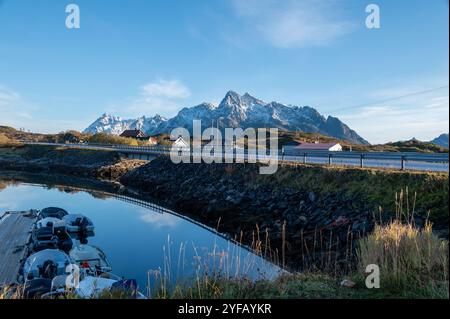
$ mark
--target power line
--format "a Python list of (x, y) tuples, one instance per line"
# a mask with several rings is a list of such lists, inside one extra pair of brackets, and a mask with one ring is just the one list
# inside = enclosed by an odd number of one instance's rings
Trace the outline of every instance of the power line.
[(373, 105), (377, 105), (383, 103), (394, 101), (408, 97), (420, 95), (444, 89), (450, 87), (447, 85), (431, 89), (415, 92), (383, 100), (380, 100), (375, 102), (367, 103), (338, 109), (330, 110), (333, 112), (346, 110), (364, 107)]

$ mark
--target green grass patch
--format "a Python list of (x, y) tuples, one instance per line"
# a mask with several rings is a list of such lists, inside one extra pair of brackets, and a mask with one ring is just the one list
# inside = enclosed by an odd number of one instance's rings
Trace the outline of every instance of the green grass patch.
[(430, 221), (441, 225), (448, 225), (448, 194), (449, 188), (448, 173), (439, 173), (369, 169), (315, 166), (311, 165), (303, 165), (299, 166), (281, 166), (276, 173), (270, 176), (257, 174), (249, 176), (247, 183), (254, 189), (263, 186), (271, 188), (273, 192), (283, 192), (288, 188), (301, 191), (313, 191), (319, 198), (323, 195), (333, 193), (352, 198), (359, 202), (367, 202), (372, 206), (375, 213), (381, 207), (386, 217), (391, 217), (395, 211), (395, 195), (403, 190), (408, 193), (412, 208), (414, 204), (415, 214), (425, 217), (429, 216)]

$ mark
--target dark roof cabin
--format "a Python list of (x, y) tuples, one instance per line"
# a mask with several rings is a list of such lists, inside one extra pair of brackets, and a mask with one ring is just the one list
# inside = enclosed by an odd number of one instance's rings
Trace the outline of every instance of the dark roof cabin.
[(136, 139), (142, 138), (146, 138), (147, 136), (143, 131), (139, 130), (126, 130), (119, 136), (129, 138), (138, 138)]

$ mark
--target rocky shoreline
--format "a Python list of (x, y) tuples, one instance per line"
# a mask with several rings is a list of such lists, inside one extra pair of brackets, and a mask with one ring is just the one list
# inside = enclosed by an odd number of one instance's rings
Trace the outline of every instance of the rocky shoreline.
[[(371, 170), (325, 168), (316, 166), (282, 167), (274, 176), (260, 176), (257, 164), (178, 164), (174, 164), (167, 158), (159, 158), (151, 162), (124, 159), (114, 152), (95, 152), (91, 151), (47, 148), (8, 151), (0, 150), (0, 170), (30, 172), (43, 174), (58, 173), (67, 176), (76, 176), (94, 180), (108, 180), (114, 191), (136, 195), (169, 208), (218, 230), (267, 255), (275, 261), (288, 267), (297, 269), (319, 264), (326, 267), (348, 267), (355, 249), (354, 241), (373, 229), (375, 219), (389, 220), (395, 212), (394, 194), (408, 187), (410, 195), (416, 193), (419, 200), (415, 203), (415, 223), (422, 226), (428, 213), (441, 237), (448, 237), (448, 175), (442, 174), (379, 172)], [(383, 207), (383, 214), (379, 213), (378, 206)]]
[[(173, 166), (165, 161), (152, 162), (151, 167), (145, 166), (129, 172), (120, 179), (121, 184), (138, 189), (141, 194), (154, 198), (173, 209), (212, 227), (217, 227), (220, 232), (226, 233), (236, 240), (262, 251), (268, 249), (274, 261), (294, 269), (306, 267), (331, 253), (334, 261), (338, 259), (340, 263), (348, 262), (351, 254), (346, 255), (346, 246), (350, 238), (356, 239), (372, 229), (374, 224), (370, 207), (350, 197), (341, 198), (338, 193), (320, 197), (312, 191), (304, 191), (287, 188), (282, 192), (275, 192), (267, 186), (261, 186), (251, 190), (246, 187), (246, 176), (250, 176), (258, 172), (257, 167), (251, 166), (240, 169), (239, 175), (227, 173), (231, 168), (224, 165), (217, 165), (206, 170), (201, 163), (199, 167), (191, 166)], [(314, 241), (322, 243), (313, 252)], [(307, 255), (303, 250), (306, 244), (310, 251)]]
[(25, 146), (21, 147), (8, 149), (0, 149), (0, 170), (5, 171), (13, 171), (37, 173), (47, 174), (56, 173), (81, 177), (118, 181), (120, 177), (127, 172), (147, 163), (147, 161), (126, 159), (116, 152), (101, 152), (79, 149), (68, 149), (45, 146)]
[[(326, 168), (314, 167), (282, 168), (283, 176), (263, 177), (259, 175), (258, 165), (198, 164), (173, 164), (168, 159), (160, 158), (125, 174), (120, 180), (120, 184), (138, 189), (141, 194), (154, 198), (173, 209), (212, 227), (219, 224), (219, 231), (224, 232), (252, 247), (263, 249), (268, 237), (270, 248), (280, 263), (284, 256), (286, 265), (295, 268), (307, 267), (318, 263), (333, 267), (338, 265), (346, 267), (354, 255), (354, 241), (372, 230), (376, 219), (389, 220), (393, 215), (388, 206), (381, 217), (377, 214), (378, 206), (384, 204), (374, 202), (362, 189), (351, 192), (345, 187), (346, 181), (372, 175), (370, 171), (348, 170), (330, 171)], [(314, 183), (324, 183), (331, 178), (340, 179), (343, 186), (332, 190), (324, 190), (319, 187), (312, 187)], [(415, 223), (420, 226), (425, 224), (424, 212), (417, 211)], [(447, 238), (445, 220), (440, 234)], [(441, 198), (444, 210), (449, 205), (445, 198)], [(289, 183), (289, 179), (298, 179), (299, 183)], [(395, 195), (391, 193), (393, 208)], [(383, 175), (375, 176), (383, 181)]]

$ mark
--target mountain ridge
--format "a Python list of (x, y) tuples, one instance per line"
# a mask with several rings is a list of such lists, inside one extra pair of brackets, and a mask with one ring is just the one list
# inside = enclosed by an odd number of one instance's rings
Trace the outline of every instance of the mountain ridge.
[(444, 133), (434, 139), (430, 141), (432, 143), (448, 149), (449, 147), (449, 133)]
[(205, 102), (193, 107), (186, 107), (180, 110), (177, 115), (169, 119), (156, 114), (153, 118), (143, 116), (136, 119), (124, 119), (112, 115), (104, 114), (83, 131), (92, 134), (103, 132), (118, 135), (128, 129), (140, 129), (150, 135), (169, 133), (173, 128), (182, 127), (192, 131), (192, 121), (196, 119), (202, 121), (202, 128), (211, 127), (217, 127), (221, 129), (228, 127), (240, 127), (244, 129), (248, 128), (271, 127), (289, 131), (299, 131), (311, 133), (318, 133), (355, 143), (367, 145), (368, 142), (336, 117), (331, 116), (325, 117), (319, 113), (316, 109), (309, 106), (301, 106), (287, 105), (274, 101), (268, 103), (254, 97), (248, 93), (241, 95), (234, 91), (229, 91), (218, 105)]

